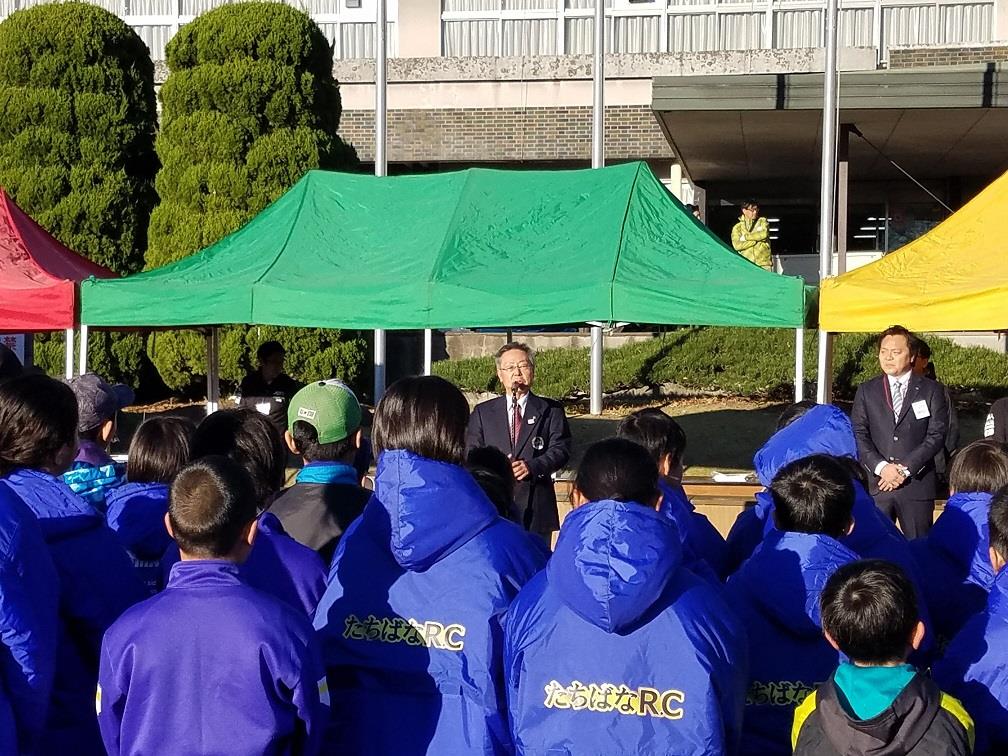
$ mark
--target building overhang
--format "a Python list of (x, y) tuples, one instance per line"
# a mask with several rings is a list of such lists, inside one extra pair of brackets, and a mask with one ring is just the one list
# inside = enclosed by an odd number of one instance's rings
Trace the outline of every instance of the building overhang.
[[(800, 74), (657, 77), (652, 82), (652, 108), (682, 165), (694, 183), (818, 178), (820, 174), (823, 74)], [(997, 64), (943, 68), (859, 71), (839, 74), (839, 123), (854, 123), (869, 141), (919, 179), (1000, 175), (1008, 166), (1008, 70)], [(862, 139), (850, 137), (850, 175), (852, 179), (889, 179), (900, 175), (890, 163)]]

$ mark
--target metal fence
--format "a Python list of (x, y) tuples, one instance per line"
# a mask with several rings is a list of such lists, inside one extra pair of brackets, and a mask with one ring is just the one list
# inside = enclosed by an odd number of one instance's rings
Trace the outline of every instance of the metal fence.
[[(822, 47), (824, 34), (824, 1), (812, 0), (607, 0), (607, 49), (613, 53), (688, 52)], [(594, 0), (442, 0), (442, 53), (447, 56), (588, 54), (593, 51)], [(994, 22), (994, 2), (981, 0), (842, 0), (839, 26), (840, 46), (876, 47), (883, 62), (891, 46), (983, 44), (991, 41)]]

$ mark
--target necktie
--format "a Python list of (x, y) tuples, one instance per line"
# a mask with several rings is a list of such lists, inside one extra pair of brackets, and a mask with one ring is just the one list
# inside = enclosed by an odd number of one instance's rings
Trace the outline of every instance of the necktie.
[(520, 405), (516, 402), (513, 409), (512, 438), (512, 447), (517, 448), (521, 428), (522, 418), (522, 413)]
[(903, 399), (902, 392), (902, 385), (899, 381), (895, 381), (892, 385), (892, 398), (894, 417), (898, 422), (901, 412)]

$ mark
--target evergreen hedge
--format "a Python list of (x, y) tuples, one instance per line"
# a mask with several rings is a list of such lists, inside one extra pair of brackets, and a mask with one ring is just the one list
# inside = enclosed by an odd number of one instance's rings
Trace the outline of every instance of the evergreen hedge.
[[(151, 269), (180, 259), (233, 232), (285, 192), (310, 168), (339, 169), (355, 165), (356, 155), (337, 135), (341, 109), (338, 86), (332, 75), (332, 52), (321, 30), (305, 13), (285, 4), (246, 2), (216, 8), (183, 27), (167, 46), (168, 77), (161, 90), (162, 126), (155, 145), (162, 164), (155, 183), (161, 201), (151, 216), (146, 264)], [(301, 350), (312, 359), (303, 367), (305, 379), (339, 375), (345, 379), (357, 373), (364, 346), (358, 340), (342, 341), (338, 331), (288, 330), (273, 331), (292, 353)], [(147, 350), (167, 385), (175, 390), (198, 386), (205, 372), (205, 340), (194, 332), (175, 331), (151, 335)], [(238, 381), (253, 361), (250, 351), (257, 338), (244, 326), (224, 329), (221, 347), (222, 378)]]
[[(783, 329), (710, 327), (677, 329), (651, 340), (626, 345), (605, 351), (604, 388), (605, 392), (673, 384), (688, 390), (718, 392), (734, 396), (786, 400), (793, 393), (794, 331)], [(978, 347), (961, 347), (945, 338), (926, 336), (939, 377), (955, 394), (969, 389), (989, 398), (1003, 395), (1008, 388), (1008, 356)], [(553, 349), (537, 354), (536, 391), (546, 396), (566, 398), (586, 395), (589, 387), (589, 349)], [(834, 343), (834, 393), (840, 399), (851, 399), (859, 383), (879, 373), (875, 335), (864, 334), (839, 334)], [(469, 391), (500, 391), (491, 356), (434, 363), (434, 373)], [(815, 381), (817, 333), (811, 330), (806, 336), (805, 380)]]
[[(158, 164), (154, 149), (156, 114), (153, 64), (145, 44), (127, 24), (110, 12), (92, 4), (71, 2), (36, 6), (13, 13), (0, 24), (0, 183), (21, 207), (68, 247), (119, 273), (128, 274), (142, 269), (149, 216), (155, 200), (153, 183)], [(106, 377), (136, 384), (142, 360), (142, 340), (137, 334), (93, 334), (89, 342), (90, 363)], [(53, 373), (63, 372), (63, 338), (41, 336), (36, 339), (36, 363)]]

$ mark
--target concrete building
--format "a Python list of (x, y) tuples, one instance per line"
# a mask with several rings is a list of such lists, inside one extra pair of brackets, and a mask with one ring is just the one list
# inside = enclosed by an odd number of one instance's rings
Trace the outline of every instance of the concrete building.
[[(755, 196), (773, 222), (775, 251), (787, 255), (813, 254), (817, 247), (819, 118), (825, 0), (607, 0), (606, 161), (646, 160), (680, 200), (699, 203), (711, 228), (726, 237), (741, 199)], [(1008, 0), (840, 0), (841, 122), (851, 124), (846, 248), (874, 254), (934, 224), (973, 193), (1008, 166), (1000, 61), (1008, 61), (1008, 25)], [(590, 165), (593, 0), (387, 0), (389, 41), (388, 154), (390, 173), (441, 170), (477, 165), (520, 167), (574, 167)], [(366, 163), (373, 159), (373, 61), (376, 0), (300, 0), (332, 41), (343, 100), (342, 133)], [(101, 0), (100, 4), (125, 18), (148, 44), (155, 59), (163, 59), (165, 44), (179, 27), (221, 0)], [(0, 0), (1, 17), (35, 0)], [(940, 203), (907, 178), (889, 159), (923, 182)]]

